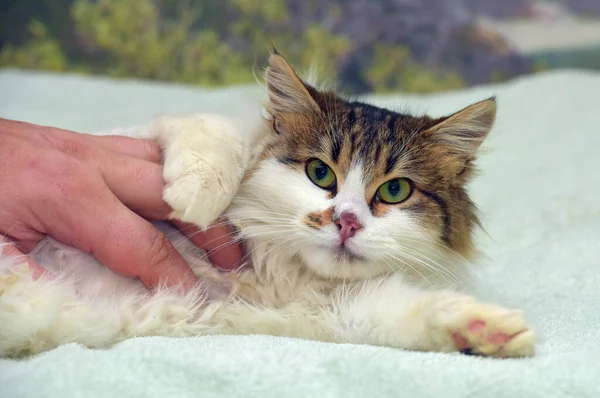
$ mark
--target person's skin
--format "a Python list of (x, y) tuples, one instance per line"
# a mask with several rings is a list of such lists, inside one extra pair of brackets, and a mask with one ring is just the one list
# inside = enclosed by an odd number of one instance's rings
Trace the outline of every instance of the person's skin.
[[(182, 284), (188, 288), (197, 281), (192, 271), (167, 238), (147, 220), (166, 220), (171, 210), (162, 200), (163, 183), (160, 147), (152, 141), (116, 136), (92, 136), (54, 128), (34, 125), (0, 118), (0, 243), (4, 242), (3, 253), (18, 255), (25, 254), (32, 250), (45, 235), (89, 253), (118, 273), (137, 277), (149, 288), (155, 288), (160, 281), (169, 285)], [(192, 226), (174, 222), (194, 243), (208, 252), (211, 262), (221, 269), (230, 270), (238, 266), (244, 256), (241, 244), (231, 241), (233, 235), (231, 227), (221, 220), (202, 233)], [(26, 259), (36, 276), (45, 271), (30, 258)]]

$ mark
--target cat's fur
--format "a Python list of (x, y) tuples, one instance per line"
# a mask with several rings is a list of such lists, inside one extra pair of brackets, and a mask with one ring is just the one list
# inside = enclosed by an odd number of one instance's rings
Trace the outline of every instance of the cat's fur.
[[(492, 126), (496, 109), (494, 98), (479, 102), (445, 118), (411, 117), (357, 102), (348, 102), (329, 92), (321, 92), (301, 81), (282, 57), (273, 53), (266, 74), (268, 92), (267, 117), (254, 123), (238, 124), (220, 115), (204, 114), (160, 119), (148, 130), (164, 147), (165, 200), (174, 208), (173, 217), (205, 227), (222, 212), (235, 224), (247, 245), (249, 266), (237, 272), (221, 273), (212, 268), (188, 241), (176, 245), (205, 284), (183, 295), (168, 289), (148, 293), (138, 281), (115, 274), (86, 255), (46, 238), (32, 254), (59, 275), (58, 280), (33, 279), (18, 259), (0, 258), (0, 355), (15, 356), (43, 351), (68, 342), (78, 342), (91, 347), (105, 347), (130, 337), (154, 335), (177, 336), (260, 333), (336, 342), (362, 343), (425, 351), (464, 351), (493, 356), (528, 356), (534, 354), (534, 334), (520, 313), (487, 303), (440, 285), (453, 285), (462, 271), (460, 264), (475, 254), (471, 233), (478, 223), (475, 208), (464, 188), (473, 173), (474, 154)], [(409, 178), (414, 191), (406, 201), (393, 205), (384, 203), (376, 193), (379, 186), (392, 178)], [(338, 177), (335, 187), (326, 191), (310, 181), (305, 172), (307, 161), (317, 158), (328, 164)], [(340, 248), (337, 223), (342, 211), (355, 214), (363, 227)]]

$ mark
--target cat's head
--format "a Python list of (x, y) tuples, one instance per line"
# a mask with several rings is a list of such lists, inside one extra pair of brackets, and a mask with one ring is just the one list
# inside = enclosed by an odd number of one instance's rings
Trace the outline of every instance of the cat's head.
[(247, 235), (270, 245), (270, 249), (299, 257), (306, 267), (323, 276), (345, 278), (362, 278), (402, 269), (429, 269), (442, 267), (452, 253), (468, 258), (473, 254), (472, 231), (477, 223), (476, 209), (465, 190), (465, 185), (473, 173), (473, 162), (477, 150), (492, 126), (497, 111), (494, 98), (479, 102), (444, 118), (412, 117), (358, 102), (349, 102), (330, 92), (321, 92), (303, 82), (280, 55), (272, 54), (266, 74), (272, 135), (257, 165), (245, 182), (241, 195), (248, 199), (240, 209), (240, 216), (256, 228), (246, 228)]

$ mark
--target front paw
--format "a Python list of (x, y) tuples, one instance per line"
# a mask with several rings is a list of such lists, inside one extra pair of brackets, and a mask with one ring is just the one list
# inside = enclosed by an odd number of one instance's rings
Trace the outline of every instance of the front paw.
[(496, 357), (526, 357), (533, 356), (535, 351), (535, 333), (526, 322), (521, 311), (510, 310), (500, 306), (481, 302), (468, 298), (454, 301), (438, 308), (434, 318), (434, 327), (439, 328), (446, 336), (455, 350), (471, 354)]
[(194, 224), (202, 228), (206, 228), (225, 210), (229, 203), (231, 195), (228, 190), (219, 186), (218, 178), (215, 171), (202, 162), (192, 162), (174, 179), (165, 178), (166, 184), (163, 193), (163, 199), (173, 210), (170, 215), (170, 219), (175, 219)]
[(163, 176), (166, 184), (163, 194), (163, 199), (173, 210), (171, 217), (206, 228), (213, 220), (220, 216), (230, 203), (240, 184), (244, 171), (243, 157), (244, 143), (242, 136), (232, 122), (222, 116), (211, 114), (199, 114), (190, 116), (163, 118), (156, 122), (154, 132), (164, 150), (164, 167)]

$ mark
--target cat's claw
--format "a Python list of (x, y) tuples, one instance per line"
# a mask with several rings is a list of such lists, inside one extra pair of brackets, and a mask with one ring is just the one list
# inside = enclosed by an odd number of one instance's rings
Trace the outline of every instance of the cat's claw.
[(533, 356), (535, 351), (535, 333), (527, 324), (521, 312), (507, 309), (500, 306), (473, 301), (459, 304), (459, 308), (454, 308), (442, 317), (443, 321), (443, 327), (450, 336), (457, 351), (470, 354), (497, 357), (526, 357)]

